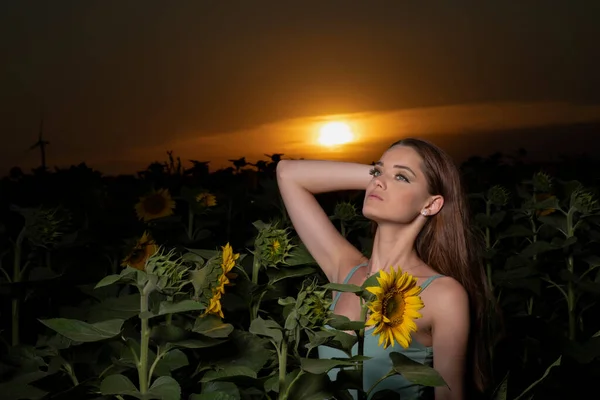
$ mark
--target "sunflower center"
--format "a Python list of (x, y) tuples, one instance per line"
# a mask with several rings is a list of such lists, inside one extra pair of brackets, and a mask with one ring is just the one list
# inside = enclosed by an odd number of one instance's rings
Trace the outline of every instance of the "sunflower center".
[(382, 302), (382, 314), (386, 316), (390, 321), (390, 325), (397, 325), (402, 323), (404, 314), (405, 307), (405, 303), (403, 293), (398, 290), (390, 290), (385, 296)]
[(167, 206), (165, 198), (159, 194), (153, 194), (145, 199), (144, 203), (144, 207), (145, 211), (149, 214), (157, 214), (163, 211)]

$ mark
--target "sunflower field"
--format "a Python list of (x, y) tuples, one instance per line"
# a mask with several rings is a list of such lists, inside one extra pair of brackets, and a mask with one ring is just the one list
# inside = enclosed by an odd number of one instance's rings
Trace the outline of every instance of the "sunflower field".
[[(362, 390), (363, 363), (368, 359), (360, 351), (366, 334), (377, 335), (381, 346), (408, 346), (421, 305), (413, 279), (400, 271), (370, 277), (363, 286), (329, 284), (293, 230), (277, 189), (275, 169), (281, 153), (252, 164), (236, 159), (233, 167), (210, 172), (206, 163), (196, 162), (187, 170), (170, 153), (167, 162), (153, 164), (136, 175), (106, 176), (84, 165), (27, 174), (15, 169), (0, 182), (0, 284), (3, 299), (1, 313), (0, 391), (2, 399), (163, 399), (168, 400), (331, 399), (392, 399), (400, 397), (375, 387)], [(502, 317), (493, 327), (493, 384), (481, 398), (498, 400), (571, 398), (575, 391), (594, 390), (600, 374), (600, 212), (597, 175), (598, 164), (582, 158), (541, 165), (518, 158), (495, 156), (470, 159), (461, 166), (469, 192), (474, 221), (485, 239), (486, 273)], [(318, 195), (318, 199), (342, 234), (369, 257), (371, 236), (369, 223), (360, 213), (364, 193), (349, 191)], [(446, 384), (435, 370), (392, 351), (389, 376), (401, 375), (410, 382), (432, 387)], [(332, 292), (352, 292), (362, 300), (364, 321), (352, 321), (331, 312)], [(344, 358), (318, 359), (318, 347), (329, 346), (347, 354)], [(401, 311), (388, 302), (398, 297), (407, 302)], [(404, 318), (402, 328), (394, 329), (394, 322)], [(332, 370), (340, 370), (336, 380), (329, 377)], [(358, 355), (351, 352), (358, 343)]]

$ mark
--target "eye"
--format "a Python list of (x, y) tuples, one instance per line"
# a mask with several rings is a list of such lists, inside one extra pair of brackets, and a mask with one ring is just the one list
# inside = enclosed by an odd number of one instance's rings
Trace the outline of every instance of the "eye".
[(398, 175), (395, 175), (396, 180), (404, 181), (408, 183), (410, 182), (407, 177), (401, 174), (396, 174)]
[(375, 177), (380, 175), (381, 173), (381, 171), (380, 170), (376, 168), (372, 168), (369, 172), (369, 174)]

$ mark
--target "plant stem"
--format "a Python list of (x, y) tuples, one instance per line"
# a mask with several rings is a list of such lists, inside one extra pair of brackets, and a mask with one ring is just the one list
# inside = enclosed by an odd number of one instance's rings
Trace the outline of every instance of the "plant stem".
[[(490, 258), (486, 262), (486, 272), (489, 290), (493, 292), (492, 271), (492, 267)], [(491, 250), (491, 235), (490, 228), (486, 226), (485, 231), (485, 243), (487, 251)], [(486, 216), (488, 217), (488, 221), (491, 214), (491, 205), (490, 201), (486, 201)]]
[[(365, 329), (364, 327), (357, 332), (358, 346), (358, 355), (363, 357), (364, 353), (364, 337)], [(359, 361), (357, 367), (359, 372), (360, 386), (363, 387), (364, 383), (364, 377), (363, 379), (364, 372), (363, 361)], [(361, 299), (361, 312), (360, 321), (366, 321), (367, 308), (366, 303)], [(363, 391), (358, 391), (358, 396), (359, 400), (363, 400), (367, 397)]]
[[(13, 270), (13, 277), (12, 282), (14, 283), (21, 282), (22, 277), (21, 264), (22, 243), (25, 237), (26, 228), (24, 226), (20, 232), (15, 243), (14, 251)], [(12, 327), (11, 342), (12, 346), (18, 346), (20, 342), (20, 308), (19, 293), (12, 300)]]
[(302, 370), (300, 370), (298, 374), (296, 376), (291, 382), (290, 384), (286, 389), (285, 395), (282, 398), (282, 400), (287, 400), (288, 396), (289, 396), (289, 392), (298, 379), (303, 375), (304, 371)]
[(369, 389), (366, 393), (366, 397), (368, 398), (368, 397), (373, 390), (374, 390), (377, 385), (389, 377), (394, 375), (396, 374), (394, 370), (392, 370), (382, 377), (377, 380)]
[(190, 203), (188, 210), (188, 221), (187, 234), (189, 241), (192, 241), (193, 232), (194, 218), (194, 214), (192, 209), (192, 205)]
[(288, 346), (286, 334), (283, 334), (283, 339), (280, 346), (281, 346), (279, 353), (279, 380), (278, 378), (280, 396), (285, 396), (284, 399), (287, 395), (285, 386), (285, 382), (287, 370), (287, 362)]
[(258, 284), (258, 277), (261, 265), (260, 263), (260, 259), (259, 254), (260, 256), (260, 250), (259, 248), (255, 246), (255, 249), (253, 262), (252, 279), (252, 283), (257, 284)]
[[(576, 334), (576, 316), (575, 309), (576, 303), (574, 289), (572, 280), (574, 271), (574, 260), (572, 252), (567, 258), (567, 268), (569, 272), (569, 280), (567, 283), (567, 298), (569, 318), (569, 340), (575, 340)], [(567, 240), (574, 236), (573, 221), (573, 209), (570, 209), (567, 215)]]
[(148, 302), (149, 294), (145, 288), (151, 283), (147, 283), (146, 286), (142, 292), (140, 297), (141, 325), (140, 360), (139, 358), (138, 369), (139, 385), (140, 393), (145, 394), (148, 390), (149, 383), (148, 374), (148, 361), (149, 339), (150, 334), (149, 330), (148, 317), (143, 317), (148, 311)]
[(161, 351), (160, 346), (157, 350), (157, 353), (155, 359), (150, 368), (148, 374), (148, 382), (150, 382), (155, 369), (159, 362), (166, 353)]
[(80, 385), (79, 384), (78, 380), (70, 363), (66, 362), (65, 362), (63, 366), (65, 371), (69, 376), (74, 386)]

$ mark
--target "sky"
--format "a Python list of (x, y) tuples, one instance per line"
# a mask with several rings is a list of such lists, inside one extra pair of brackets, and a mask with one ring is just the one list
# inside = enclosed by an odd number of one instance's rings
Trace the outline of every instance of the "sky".
[[(245, 156), (249, 162), (267, 158), (263, 154), (282, 153), (286, 156), (366, 162), (376, 160), (389, 144), (405, 136), (429, 138), (458, 159), (474, 155), (486, 156), (496, 151), (513, 152), (522, 147), (540, 157), (585, 151), (600, 143), (600, 58), (596, 47), (600, 31), (600, 4), (597, 0), (491, 1), (308, 1), (243, 0), (149, 1), (29, 1), (3, 0), (0, 6), (0, 176), (16, 165), (28, 170), (40, 164), (39, 150), (28, 149), (36, 141), (43, 114), (48, 167), (85, 163), (107, 174), (134, 173), (154, 161), (166, 161), (168, 149), (183, 160), (210, 160), (212, 169), (232, 164), (227, 161)], [(325, 121), (343, 120), (353, 128), (355, 142), (327, 149), (316, 144), (317, 131)]]

